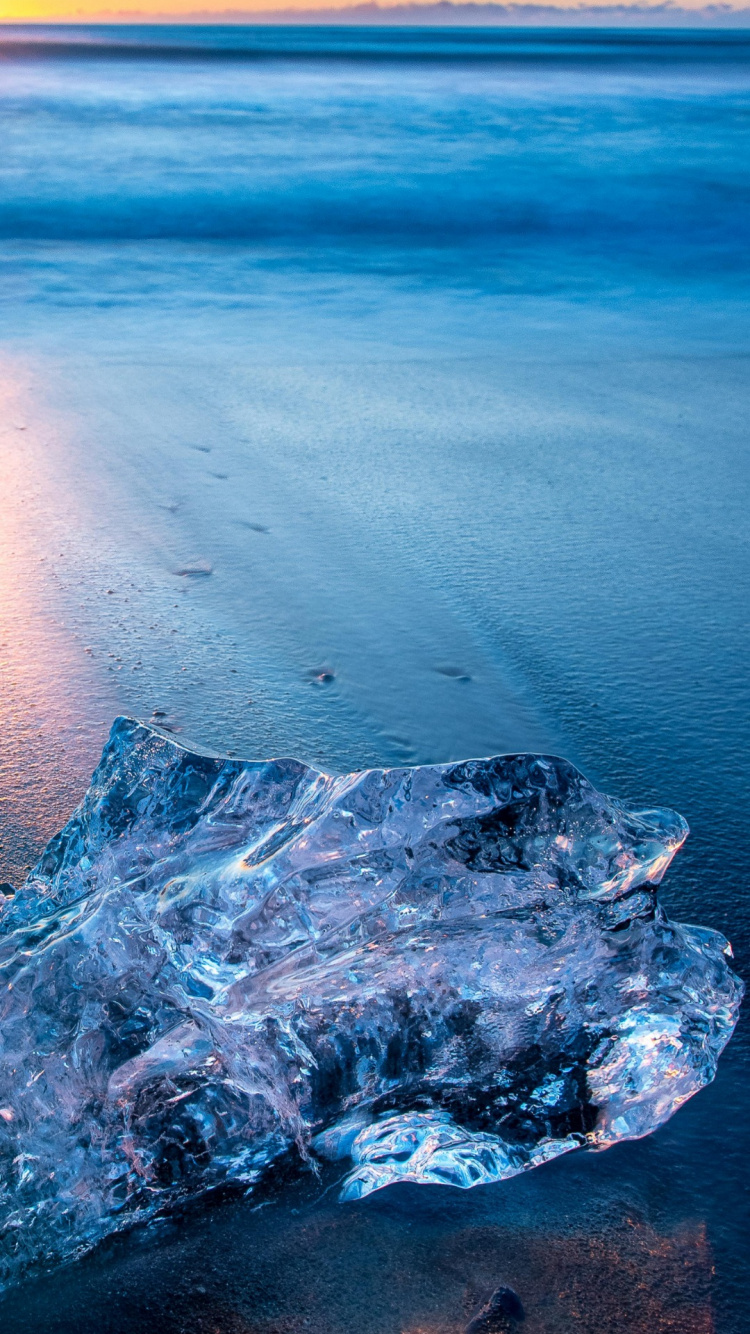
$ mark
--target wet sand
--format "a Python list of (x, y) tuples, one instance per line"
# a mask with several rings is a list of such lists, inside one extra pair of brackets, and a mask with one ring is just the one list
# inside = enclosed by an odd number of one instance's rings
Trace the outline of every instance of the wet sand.
[[(516, 1327), (533, 1334), (716, 1334), (711, 1298), (713, 1256), (702, 1222), (645, 1218), (626, 1181), (597, 1181), (597, 1168), (581, 1161), (555, 1183), (553, 1166), (541, 1196), (531, 1177), (465, 1193), (439, 1187), (393, 1187), (352, 1208), (335, 1202), (335, 1180), (303, 1181), (273, 1191), (262, 1204), (228, 1203), (196, 1218), (190, 1227), (167, 1225), (110, 1243), (96, 1255), (4, 1303), (3, 1320), (7, 1334), (42, 1326), (52, 1334), (129, 1334), (134, 1330), (160, 1329), (165, 1334), (369, 1334), (460, 1334), (497, 1286), (510, 1284), (521, 1298), (526, 1319)], [(558, 1185), (557, 1203), (549, 1188)]]
[[(671, 330), (627, 308), (540, 301), (507, 331), (496, 301), (435, 298), (429, 341), (405, 319), (418, 297), (401, 283), (381, 284), (376, 305), (352, 322), (339, 279), (308, 285), (302, 333), (292, 325), (300, 293), (279, 288), (274, 313), (187, 313), (178, 337), (154, 321), (144, 349), (141, 313), (67, 313), (6, 345), (1, 368), (5, 474), (1, 619), (5, 656), (3, 791), (8, 813), (0, 878), (18, 879), (85, 788), (112, 719), (118, 713), (150, 717), (196, 741), (249, 758), (288, 752), (329, 769), (426, 762), (524, 749), (562, 752), (605, 781), (608, 773), (579, 735), (623, 707), (635, 661), (664, 641), (668, 656), (654, 666), (667, 710), (686, 685), (677, 626), (693, 602), (724, 598), (723, 616), (739, 614), (691, 545), (705, 519), (720, 566), (731, 564), (730, 533), (716, 507), (743, 503), (725, 490), (741, 436), (743, 367), (710, 317), (697, 329), (678, 307)], [(708, 432), (719, 441), (713, 481), (703, 488), (702, 446)], [(690, 651), (711, 652), (700, 612)], [(481, 339), (467, 319), (477, 307), (488, 312)], [(622, 746), (616, 723), (607, 743), (612, 758)], [(566, 328), (575, 335), (572, 356), (560, 353)], [(643, 772), (655, 800), (667, 794)], [(338, 306), (321, 294), (335, 280)]]

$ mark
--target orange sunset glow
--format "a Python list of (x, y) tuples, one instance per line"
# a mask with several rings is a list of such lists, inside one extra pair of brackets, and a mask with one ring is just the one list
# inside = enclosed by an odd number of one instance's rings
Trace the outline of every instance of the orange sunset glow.
[(146, 3), (106, 7), (94, 0), (71, 4), (61, 0), (12, 0), (0, 8), (0, 23), (63, 21), (73, 23), (93, 20), (113, 23), (154, 19), (162, 20), (192, 18), (202, 21), (210, 21), (213, 17), (220, 22), (252, 19), (253, 15), (265, 15), (274, 12), (329, 10), (351, 8), (344, 0), (331, 0), (323, 6), (315, 0), (295, 0), (289, 4), (247, 0), (233, 7), (221, 1), (191, 4), (189, 0), (152, 0)]
[[(64, 0), (11, 0), (0, 7), (0, 24), (60, 22), (71, 23), (100, 22), (121, 23), (149, 21), (237, 22), (270, 21), (277, 13), (289, 21), (295, 13), (328, 15), (336, 11), (356, 17), (361, 22), (368, 22), (369, 14), (356, 15), (358, 10), (368, 8), (384, 11), (424, 8), (430, 10), (434, 8), (427, 0), (422, 4), (403, 4), (396, 0), (380, 0), (376, 6), (363, 6), (349, 0), (275, 0), (245, 0), (233, 6), (224, 0), (195, 0), (150, 0), (118, 6), (104, 6), (97, 0), (69, 3)], [(578, 22), (582, 8), (590, 21), (593, 11), (601, 10), (606, 21), (607, 10), (618, 7), (603, 2), (581, 6), (556, 0), (550, 0), (543, 8), (571, 12)], [(682, 0), (677, 9), (702, 14), (706, 7), (701, 0)], [(726, 18), (735, 10), (741, 11), (741, 5), (721, 6)], [(436, 21), (457, 23), (457, 16), (441, 14)], [(470, 14), (468, 22), (484, 22), (487, 16)], [(462, 9), (462, 0), (456, 0), (452, 9)], [(465, 0), (467, 9), (476, 7)], [(437, 19), (431, 13), (428, 22)], [(411, 11), (407, 21), (412, 21)]]

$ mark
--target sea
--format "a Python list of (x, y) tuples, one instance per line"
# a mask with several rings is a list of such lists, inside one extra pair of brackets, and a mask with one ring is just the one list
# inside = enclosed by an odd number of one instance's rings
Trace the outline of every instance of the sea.
[[(750, 956), (747, 854), (750, 800), (749, 549), (750, 30), (390, 28), (383, 26), (2, 26), (0, 41), (0, 879), (16, 885), (82, 795), (115, 715), (151, 718), (183, 738), (250, 759), (287, 753), (334, 771), (529, 750), (566, 755), (601, 788), (635, 806), (672, 805), (693, 831), (660, 890), (670, 915), (722, 930), (745, 977)], [(510, 1182), (465, 1192), (438, 1187), (393, 1186), (356, 1205), (338, 1205), (333, 1177), (289, 1174), (260, 1197), (220, 1201), (115, 1241), (60, 1273), (31, 1282), (0, 1302), (4, 1334), (274, 1334), (459, 1334), (494, 1288), (510, 1283), (524, 1303), (526, 1334), (744, 1334), (750, 1309), (750, 1155), (748, 1027), (741, 1022), (712, 1083), (652, 1137), (598, 1154), (575, 1153)]]

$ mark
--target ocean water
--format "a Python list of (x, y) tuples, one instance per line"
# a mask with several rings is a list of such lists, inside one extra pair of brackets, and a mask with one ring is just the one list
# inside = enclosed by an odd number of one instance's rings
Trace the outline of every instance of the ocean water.
[[(750, 945), (745, 850), (750, 796), (748, 654), (748, 295), (750, 35), (739, 32), (4, 27), (0, 35), (0, 459), (1, 879), (17, 880), (81, 795), (114, 715), (153, 716), (182, 735), (248, 757), (287, 752), (329, 768), (433, 761), (527, 748), (563, 753), (614, 796), (680, 809), (693, 829), (662, 890), (671, 915), (722, 929), (745, 976)], [(338, 1206), (329, 1179), (284, 1182), (263, 1201), (229, 1202), (125, 1241), (4, 1301), (4, 1330), (263, 1332), (457, 1334), (493, 1288), (510, 1282), (523, 1298), (528, 1332), (741, 1334), (748, 1315), (748, 1044), (741, 1024), (713, 1084), (652, 1138), (598, 1155), (573, 1155), (519, 1180), (470, 1192), (396, 1187), (358, 1205)]]

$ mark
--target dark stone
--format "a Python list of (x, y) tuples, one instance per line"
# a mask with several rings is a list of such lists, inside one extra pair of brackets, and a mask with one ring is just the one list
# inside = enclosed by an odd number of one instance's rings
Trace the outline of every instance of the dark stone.
[(524, 1320), (525, 1314), (523, 1306), (516, 1292), (508, 1286), (501, 1286), (492, 1295), (488, 1302), (472, 1319), (466, 1328), (465, 1334), (510, 1334), (516, 1323)]

